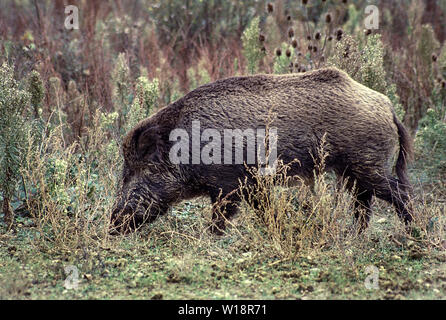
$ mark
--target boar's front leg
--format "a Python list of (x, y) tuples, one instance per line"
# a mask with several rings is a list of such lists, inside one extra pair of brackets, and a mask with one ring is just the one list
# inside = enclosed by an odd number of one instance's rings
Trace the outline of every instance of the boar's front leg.
[(235, 190), (225, 193), (220, 189), (218, 191), (216, 190), (210, 193), (211, 200), (213, 204), (212, 213), (212, 224), (210, 228), (211, 232), (217, 235), (222, 235), (226, 227), (225, 222), (230, 219), (233, 215), (237, 213), (240, 200), (239, 196)]

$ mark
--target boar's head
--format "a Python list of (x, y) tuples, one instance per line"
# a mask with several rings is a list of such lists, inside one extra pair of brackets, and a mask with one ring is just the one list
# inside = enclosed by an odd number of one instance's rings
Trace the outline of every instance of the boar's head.
[(183, 186), (180, 180), (179, 168), (169, 162), (169, 143), (168, 136), (170, 129), (162, 127), (149, 118), (137, 125), (134, 129), (130, 131), (124, 139), (122, 148), (124, 159), (121, 183), (121, 188), (118, 192), (111, 216), (110, 232), (113, 234), (133, 231), (145, 222), (151, 222), (161, 215), (165, 214), (171, 204), (180, 198)]

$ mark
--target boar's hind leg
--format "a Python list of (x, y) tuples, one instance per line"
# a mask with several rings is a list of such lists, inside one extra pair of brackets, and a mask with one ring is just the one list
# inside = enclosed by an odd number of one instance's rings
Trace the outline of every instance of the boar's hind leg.
[(233, 215), (237, 213), (238, 209), (238, 205), (240, 201), (239, 197), (234, 193), (221, 194), (220, 192), (213, 192), (210, 194), (213, 205), (212, 212), (212, 224), (210, 229), (213, 234), (222, 235), (225, 228), (225, 222), (230, 219)]
[(406, 225), (412, 221), (411, 209), (409, 205), (409, 196), (407, 192), (405, 187), (400, 183), (398, 179), (389, 176), (385, 179), (382, 179), (380, 184), (375, 187), (375, 192), (376, 196), (394, 205), (395, 208), (400, 219), (403, 220)]
[[(398, 179), (388, 175), (379, 175), (375, 173), (364, 174), (364, 170), (362, 175), (351, 175), (351, 179), (348, 181), (357, 181), (357, 189), (355, 193), (356, 197), (355, 208), (355, 219), (358, 224), (359, 222), (360, 231), (363, 231), (367, 226), (370, 218), (371, 212), (370, 208), (373, 195), (391, 204), (395, 207), (397, 213), (400, 218), (406, 225), (412, 221), (411, 209), (409, 203), (409, 195), (406, 188)], [(352, 189), (351, 183), (348, 187)], [(358, 176), (363, 178), (361, 179), (357, 179)]]

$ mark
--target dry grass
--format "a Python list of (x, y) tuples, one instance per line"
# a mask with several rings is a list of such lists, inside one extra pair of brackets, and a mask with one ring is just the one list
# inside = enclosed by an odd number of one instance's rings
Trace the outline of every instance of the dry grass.
[(117, 146), (113, 142), (109, 142), (108, 134), (101, 122), (102, 114), (98, 111), (93, 121), (95, 125), (87, 133), (87, 139), (73, 143), (67, 146), (63, 138), (63, 125), (50, 129), (51, 125), (47, 123), (47, 135), (37, 136), (30, 132), (29, 139), (29, 146), (22, 174), (24, 185), (29, 194), (26, 198), (26, 209), (34, 221), (38, 236), (35, 241), (39, 246), (51, 245), (63, 250), (68, 249), (87, 248), (91, 245), (107, 246), (110, 242), (108, 232), (112, 201), (115, 195), (115, 188), (117, 184), (117, 173), (122, 163)]

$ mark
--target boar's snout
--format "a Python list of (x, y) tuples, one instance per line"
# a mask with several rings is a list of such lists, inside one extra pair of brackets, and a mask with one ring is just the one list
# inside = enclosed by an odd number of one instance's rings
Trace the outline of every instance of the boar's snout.
[(137, 229), (137, 227), (141, 225), (143, 221), (138, 214), (135, 213), (133, 208), (129, 204), (124, 206), (115, 206), (112, 212), (111, 219), (110, 229), (109, 230), (111, 235), (124, 234), (128, 233)]
[(111, 217), (110, 232), (111, 234), (115, 234), (120, 233), (125, 234), (136, 230), (139, 226), (145, 222), (150, 213), (149, 210), (150, 206), (147, 202), (140, 198), (135, 196), (132, 192), (123, 192), (118, 197), (113, 208)]
[(164, 214), (164, 212), (168, 210), (153, 201), (145, 201), (141, 199), (128, 199), (128, 197), (123, 197), (127, 200), (122, 200), (123, 198), (119, 198), (114, 207), (111, 216), (110, 230), (109, 231), (111, 235), (122, 234), (126, 234), (134, 231), (144, 223), (149, 223), (156, 219), (160, 215)]

